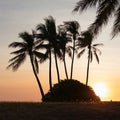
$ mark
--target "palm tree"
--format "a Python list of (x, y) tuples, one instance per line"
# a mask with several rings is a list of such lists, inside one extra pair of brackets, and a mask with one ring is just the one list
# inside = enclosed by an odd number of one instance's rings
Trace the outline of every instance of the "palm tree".
[[(42, 46), (43, 49), (46, 50), (45, 55), (47, 57), (44, 57), (40, 58), (40, 63), (42, 63), (46, 61), (48, 58), (49, 60), (49, 83), (51, 93), (52, 91), (52, 68), (51, 70), (52, 66), (52, 59), (51, 55), (52, 57), (51, 49), (51, 45), (48, 43), (43, 43)], [(39, 45), (38, 44), (37, 49), (40, 49), (41, 47), (41, 45)]]
[(91, 63), (93, 59), (93, 55), (94, 55), (98, 63), (99, 63), (99, 59), (98, 54), (101, 55), (101, 51), (96, 47), (103, 45), (104, 44), (99, 43), (101, 44), (92, 44), (93, 37), (91, 33), (88, 31), (86, 31), (82, 33), (82, 37), (78, 39), (80, 40), (78, 41), (77, 45), (77, 49), (78, 49), (82, 50), (78, 53), (77, 57), (80, 58), (81, 56), (86, 50), (87, 48), (88, 54), (87, 71), (86, 82), (86, 87), (88, 84), (89, 75), (89, 71), (90, 61)]
[(40, 92), (42, 96), (43, 99), (44, 95), (44, 92), (41, 84), (39, 79), (37, 75), (39, 68), (37, 60), (37, 57), (39, 57), (39, 58), (44, 56), (44, 54), (39, 52), (37, 52), (35, 46), (36, 48), (37, 42), (35, 40), (34, 35), (31, 35), (27, 32), (22, 32), (24, 33), (20, 33), (19, 36), (23, 41), (21, 42), (14, 42), (9, 45), (9, 47), (16, 48), (17, 48), (19, 49), (15, 51), (10, 54), (14, 54), (16, 56), (12, 58), (9, 61), (10, 63), (7, 68), (12, 68), (13, 71), (16, 71), (21, 65), (22, 64), (23, 64), (26, 59), (27, 55), (31, 58), (30, 59), (33, 71), (34, 74), (38, 84)]
[(67, 81), (69, 79), (68, 76), (67, 68), (66, 63), (66, 53), (68, 53), (68, 54), (71, 58), (71, 49), (69, 48), (72, 48), (68, 45), (67, 45), (70, 41), (71, 43), (71, 38), (69, 37), (67, 37), (67, 33), (66, 29), (64, 25), (59, 25), (58, 28), (59, 34), (58, 32), (59, 38), (59, 43), (60, 47), (59, 47), (61, 50), (62, 51), (61, 58), (63, 60), (65, 73)]
[(113, 26), (112, 35), (113, 37), (117, 35), (120, 31), (120, 1), (118, 0), (81, 0), (78, 2), (77, 3), (73, 11), (75, 12), (79, 11), (82, 12), (87, 9), (91, 7), (97, 7), (97, 12), (96, 19), (91, 25), (89, 28), (90, 31), (95, 35), (97, 35), (101, 29), (103, 25), (106, 25), (108, 23), (109, 19), (113, 14), (115, 18)]
[(59, 49), (57, 48), (58, 42), (56, 28), (55, 21), (52, 16), (48, 16), (50, 17), (43, 19), (45, 20), (45, 24), (42, 24), (42, 23), (38, 25), (37, 24), (37, 29), (40, 33), (39, 32), (38, 37), (40, 40), (44, 40), (44, 41), (46, 44), (47, 49), (49, 56), (48, 55), (49, 61), (49, 78), (50, 90), (52, 90), (52, 80), (51, 69), (52, 65), (51, 67), (52, 57), (51, 58), (52, 54), (53, 53), (54, 53), (56, 68), (57, 72), (58, 82), (60, 82), (60, 75), (58, 67), (57, 54), (58, 56)]
[(71, 70), (70, 79), (72, 79), (73, 73), (73, 68), (74, 60), (75, 52), (75, 48), (76, 44), (75, 43), (77, 39), (78, 35), (79, 37), (79, 32), (78, 31), (80, 27), (79, 23), (76, 21), (66, 21), (68, 22), (64, 22), (64, 24), (66, 28), (66, 30), (70, 33), (68, 33), (71, 37), (73, 41), (72, 50), (73, 48), (72, 57)]

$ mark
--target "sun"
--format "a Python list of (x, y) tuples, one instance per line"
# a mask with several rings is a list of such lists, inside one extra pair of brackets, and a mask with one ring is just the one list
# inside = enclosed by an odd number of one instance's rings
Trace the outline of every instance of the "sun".
[(93, 86), (93, 88), (96, 94), (97, 95), (101, 98), (105, 98), (108, 94), (108, 89), (105, 83), (95, 83)]

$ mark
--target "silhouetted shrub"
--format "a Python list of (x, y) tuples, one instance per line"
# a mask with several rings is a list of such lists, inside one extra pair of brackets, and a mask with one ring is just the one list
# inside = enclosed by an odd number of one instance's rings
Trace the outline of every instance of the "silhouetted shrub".
[(52, 92), (49, 91), (45, 96), (43, 99), (44, 102), (77, 102), (75, 101), (82, 102), (80, 101), (85, 102), (99, 102), (100, 100), (101, 99), (97, 96), (96, 95), (92, 88), (89, 86), (87, 86), (76, 80), (62, 80), (59, 84), (55, 84), (52, 89)]

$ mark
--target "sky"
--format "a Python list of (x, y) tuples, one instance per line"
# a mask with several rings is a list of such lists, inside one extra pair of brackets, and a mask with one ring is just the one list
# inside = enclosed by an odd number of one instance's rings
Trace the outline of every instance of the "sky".
[[(50, 15), (54, 17), (56, 21), (56, 25), (60, 25), (63, 21), (67, 21), (76, 20), (78, 21), (81, 27), (81, 31), (86, 30), (89, 25), (94, 21), (95, 17), (96, 10), (92, 8), (81, 14), (72, 14), (72, 11), (76, 4), (77, 0), (33, 0), (24, 0), (24, 2), (19, 0), (0, 0), (0, 57), (0, 97), (0, 101), (31, 101), (38, 102), (41, 98), (39, 93), (39, 89), (34, 76), (29, 59), (29, 57), (26, 61), (15, 73), (11, 70), (5, 70), (8, 64), (8, 60), (13, 56), (9, 54), (14, 50), (7, 47), (12, 42), (22, 40), (18, 36), (19, 33), (26, 31), (31, 32), (31, 30), (35, 28), (39, 23), (44, 23), (44, 19)], [(94, 43), (102, 43), (105, 45), (102, 47), (100, 47), (102, 54), (100, 57), (100, 65), (95, 60), (90, 64), (90, 68), (89, 85), (92, 86), (96, 83), (102, 82), (107, 86), (108, 94), (101, 100), (107, 100), (120, 101), (120, 94), (119, 90), (120, 86), (120, 46), (120, 41), (118, 36), (111, 40), (111, 35), (110, 35), (113, 23), (114, 18), (111, 18), (107, 26), (103, 27), (103, 28), (96, 40), (94, 40)], [(78, 80), (81, 82), (85, 83), (86, 73), (87, 57), (87, 53), (80, 59), (75, 59), (73, 78)], [(39, 77), (42, 83), (45, 94), (49, 90), (48, 79), (48, 62), (40, 65), (40, 70)], [(56, 74), (54, 60), (52, 63), (52, 74), (53, 82), (55, 85), (57, 79)], [(61, 79), (65, 79), (65, 76), (62, 62), (59, 62), (60, 73), (61, 75)], [(67, 63), (68, 71), (70, 68), (71, 60), (68, 58)]]

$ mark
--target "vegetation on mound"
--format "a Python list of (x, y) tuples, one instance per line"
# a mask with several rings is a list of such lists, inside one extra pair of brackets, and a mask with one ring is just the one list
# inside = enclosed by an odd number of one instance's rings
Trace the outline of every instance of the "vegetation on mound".
[(84, 84), (76, 80), (63, 80), (59, 83), (54, 85), (52, 89), (52, 92), (50, 91), (46, 94), (42, 100), (44, 102), (77, 102), (75, 101), (82, 102), (80, 101), (84, 102), (82, 101), (87, 102), (100, 102), (100, 98), (96, 95), (93, 89), (89, 86), (84, 85)]

